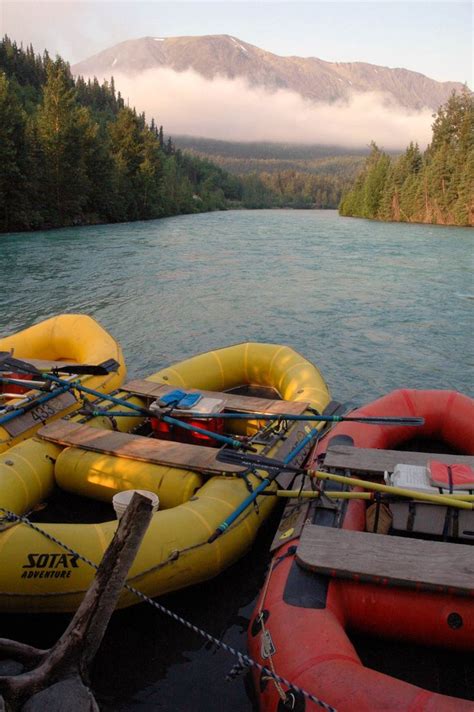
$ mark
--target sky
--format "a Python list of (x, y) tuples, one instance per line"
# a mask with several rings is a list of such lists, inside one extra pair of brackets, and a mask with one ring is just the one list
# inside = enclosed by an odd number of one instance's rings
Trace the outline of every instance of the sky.
[(473, 40), (472, 9), (471, 2), (408, 0), (387, 3), (382, 0), (333, 2), (278, 2), (261, 0), (257, 2), (224, 1), (208, 2), (195, 1), (173, 2), (156, 0), (152, 2), (104, 0), (100, 2), (82, 2), (78, 0), (0, 0), (0, 34), (7, 34), (18, 42), (32, 43), (36, 51), (47, 49), (52, 56), (58, 53), (73, 64), (121, 41), (144, 36), (169, 36), (215, 34), (228, 34), (280, 55), (314, 56), (329, 61), (362, 61), (392, 67), (401, 67), (420, 72), (434, 79), (466, 82), (472, 87)]

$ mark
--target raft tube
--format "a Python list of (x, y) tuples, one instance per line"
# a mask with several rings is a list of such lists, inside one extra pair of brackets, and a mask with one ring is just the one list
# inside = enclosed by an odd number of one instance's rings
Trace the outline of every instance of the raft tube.
[[(127, 581), (147, 595), (153, 597), (211, 578), (240, 558), (251, 545), (260, 526), (273, 508), (276, 497), (258, 497), (258, 507), (250, 507), (212, 544), (206, 543), (218, 526), (250, 494), (242, 478), (216, 475), (206, 480), (190, 468), (183, 470), (133, 461), (72, 448), (65, 448), (36, 437), (11, 448), (7, 456), (0, 456), (0, 477), (3, 484), (0, 506), (18, 514), (28, 511), (49, 496), (56, 482), (69, 491), (110, 501), (116, 492), (132, 487), (154, 491), (161, 498), (160, 510), (154, 514)], [(245, 343), (200, 355), (158, 372), (147, 380), (185, 388), (224, 391), (246, 385), (273, 387), (284, 400), (309, 402), (311, 407), (322, 411), (330, 401), (329, 391), (318, 369), (289, 347), (269, 344)], [(14, 524), (0, 533), (0, 609), (20, 611), (72, 611), (77, 608), (94, 575), (92, 568), (25, 524)], [(42, 530), (94, 562), (99, 563), (117, 528), (116, 520), (92, 524), (41, 524)], [(295, 445), (312, 427), (306, 423), (293, 423), (287, 432), (287, 440), (278, 439), (267, 453), (277, 458), (283, 446), (294, 438)], [(138, 418), (116, 418), (116, 426), (125, 431), (136, 428)], [(88, 420), (87, 425), (112, 429), (110, 418), (96, 417)], [(122, 391), (115, 395), (139, 405), (145, 405), (145, 399)], [(127, 606), (139, 602), (132, 593), (124, 590), (119, 606)], [(253, 487), (262, 481), (252, 474), (248, 479)], [(255, 432), (255, 421), (249, 421), (248, 432)], [(80, 421), (77, 414), (70, 421)]]
[[(341, 712), (359, 712), (412, 710), (418, 712), (466, 712), (473, 710), (473, 702), (429, 691), (364, 666), (346, 631), (355, 631), (385, 639), (392, 639), (462, 651), (471, 656), (474, 649), (474, 599), (442, 593), (424, 592), (331, 578), (302, 569), (295, 560), (299, 538), (294, 538), (275, 551), (273, 561), (249, 627), (248, 644), (251, 657), (268, 668), (270, 661), (262, 656), (262, 629), (259, 611), (265, 611), (265, 628), (270, 634), (275, 650), (271, 660), (278, 674)], [(316, 469), (332, 439), (338, 436), (349, 436), (359, 448), (401, 449), (414, 438), (441, 442), (460, 454), (471, 455), (474, 449), (474, 400), (453, 391), (398, 390), (352, 413), (353, 416), (422, 416), (426, 424), (420, 428), (371, 425), (345, 422), (338, 425), (323, 437), (310, 458), (309, 467)], [(289, 695), (288, 707), (284, 706), (275, 684), (265, 675), (254, 671), (254, 681), (261, 712), (274, 712), (289, 708), (303, 712), (321, 710), (320, 706), (283, 686), (283, 692)], [(345, 512), (341, 528), (356, 531), (365, 531), (365, 502), (351, 499)], [(338, 526), (328, 511), (312, 509), (309, 515), (313, 523), (328, 526)], [(453, 621), (462, 621), (462, 625), (451, 625)]]
[[(76, 379), (86, 386), (107, 394), (122, 384), (126, 374), (126, 370), (122, 351), (118, 343), (90, 316), (79, 314), (62, 314), (46, 320), (14, 334), (0, 339), (0, 351), (11, 351), (14, 358), (30, 361), (39, 368), (49, 369), (53, 364), (82, 364), (97, 365), (110, 359), (117, 361), (119, 365), (118, 370), (102, 376), (82, 375)], [(39, 404), (27, 413), (0, 426), (0, 452), (4, 452), (16, 444), (33, 436), (39, 427), (69, 413), (78, 408), (78, 403), (69, 392)], [(7, 406), (20, 406), (25, 397), (38, 396), (38, 391), (29, 391), (8, 400)]]

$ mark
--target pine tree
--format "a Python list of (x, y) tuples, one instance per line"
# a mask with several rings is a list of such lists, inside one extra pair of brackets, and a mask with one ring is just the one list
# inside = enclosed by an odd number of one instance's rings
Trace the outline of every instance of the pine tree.
[(27, 208), (28, 204), (26, 185), (27, 162), (25, 152), (25, 129), (26, 117), (4, 73), (0, 72), (0, 229), (5, 230), (17, 227), (21, 228), (28, 225)]
[(75, 98), (75, 91), (71, 84), (67, 69), (60, 59), (47, 65), (47, 81), (44, 88), (43, 101), (38, 113), (38, 133), (45, 161), (43, 181), (43, 199), (45, 219), (48, 224), (55, 225), (70, 224), (81, 220), (82, 208), (87, 199), (89, 184), (84, 161), (84, 149), (93, 130), (88, 110), (77, 105)]

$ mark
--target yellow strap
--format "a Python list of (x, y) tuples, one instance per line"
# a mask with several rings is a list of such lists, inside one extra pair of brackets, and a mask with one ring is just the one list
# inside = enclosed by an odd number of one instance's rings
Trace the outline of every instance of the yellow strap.
[(308, 474), (313, 477), (323, 480), (328, 480), (344, 484), (348, 484), (353, 487), (361, 487), (367, 490), (382, 492), (393, 495), (397, 495), (411, 499), (467, 510), (474, 510), (474, 504), (470, 501), (466, 501), (451, 495), (433, 495), (408, 489), (385, 485), (360, 479), (313, 470), (309, 470)]

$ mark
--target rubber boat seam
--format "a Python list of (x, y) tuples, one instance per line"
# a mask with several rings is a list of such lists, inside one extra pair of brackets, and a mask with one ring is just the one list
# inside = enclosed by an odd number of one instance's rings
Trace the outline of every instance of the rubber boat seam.
[(194, 516), (203, 524), (205, 528), (209, 533), (209, 535), (212, 534), (213, 530), (209, 525), (205, 518), (199, 513), (191, 506), (187, 506), (189, 502), (185, 502), (183, 505), (179, 505), (181, 506)]
[(42, 489), (42, 482), (36, 470), (33, 466), (33, 463), (28, 461), (28, 460), (25, 456), (21, 454), (15, 453), (14, 455), (15, 459), (22, 461), (30, 470), (33, 476), (37, 483), (39, 491), (43, 490)]
[(102, 549), (102, 553), (104, 554), (108, 546), (108, 544), (104, 534), (101, 527), (96, 523), (94, 523), (94, 528), (97, 534), (97, 537), (99, 541), (99, 544)]
[(0, 541), (0, 558), (1, 560), (1, 555), (4, 548), (9, 539), (13, 534), (15, 530), (19, 523), (14, 524), (4, 529), (0, 529), (1, 534)]
[(246, 342), (244, 346), (244, 353), (243, 357), (244, 367), (244, 374), (245, 380), (248, 384), (250, 382), (248, 374), (248, 354), (250, 346), (250, 342)]
[(407, 389), (401, 389), (401, 394), (404, 401), (410, 414), (412, 415), (416, 415), (416, 410), (415, 408), (412, 400), (410, 391)]
[(274, 363), (277, 358), (282, 351), (289, 348), (285, 345), (282, 345), (275, 353), (270, 362), (268, 371), (269, 375), (271, 375), (273, 367), (274, 367)]
[[(231, 511), (235, 510), (235, 506), (231, 503), (227, 501), (217, 497), (206, 495), (206, 501), (208, 500), (213, 501), (225, 506), (226, 507)], [(186, 504), (186, 502), (183, 503)]]
[(210, 352), (217, 362), (217, 364), (221, 378), (221, 390), (224, 390), (225, 386), (225, 376), (223, 366), (220, 358), (216, 350), (214, 350)]
[(21, 486), (21, 490), (24, 496), (24, 504), (22, 508), (23, 509), (25, 508), (29, 500), (28, 493), (28, 489), (26, 485), (25, 481), (23, 477), (20, 473), (15, 465), (9, 467), (9, 471), (19, 482)]
[[(178, 378), (180, 382), (183, 387), (186, 387), (186, 383), (184, 379), (179, 372), (177, 372), (174, 368), (170, 367), (169, 367), (164, 370), (164, 375), (168, 376), (168, 372), (173, 374)], [(165, 385), (170, 383), (169, 378), (167, 378), (164, 382)], [(174, 384), (174, 379), (170, 382)]]
[(359, 667), (363, 666), (360, 659), (351, 657), (347, 655), (334, 653), (332, 654), (316, 656), (305, 661), (304, 664), (294, 670), (288, 672), (292, 678), (296, 680), (303, 674), (314, 667), (326, 663), (339, 661), (357, 665)]
[(441, 426), (440, 431), (441, 435), (449, 422), (449, 416), (452, 410), (457, 399), (458, 393), (453, 391), (448, 398), (447, 402), (445, 406), (445, 416), (443, 420)]
[(426, 708), (426, 704), (433, 696), (433, 694), (430, 690), (422, 689), (415, 698), (413, 702), (406, 711), (409, 712), (423, 712)]

